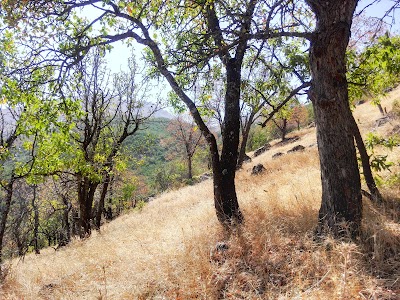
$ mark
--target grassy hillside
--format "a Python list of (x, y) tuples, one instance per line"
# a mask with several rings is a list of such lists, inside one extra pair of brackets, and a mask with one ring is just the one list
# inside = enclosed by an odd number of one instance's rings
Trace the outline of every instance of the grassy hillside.
[[(9, 273), (1, 289), (0, 299), (400, 299), (400, 216), (399, 212), (400, 184), (395, 182), (382, 186), (382, 191), (388, 200), (384, 207), (376, 207), (364, 198), (363, 237), (357, 244), (344, 241), (327, 240), (323, 242), (313, 241), (313, 230), (316, 224), (321, 194), (319, 165), (314, 127), (293, 133), (301, 136), (299, 141), (283, 146), (276, 146), (246, 165), (237, 174), (238, 197), (245, 216), (245, 224), (241, 229), (229, 236), (224, 233), (217, 222), (213, 207), (212, 182), (208, 180), (199, 184), (163, 194), (139, 211), (125, 215), (105, 225), (100, 232), (85, 240), (76, 240), (68, 246), (55, 251), (51, 249), (44, 250), (40, 255), (29, 254), (23, 260), (19, 259), (10, 262)], [(375, 127), (375, 120), (380, 118), (378, 109), (366, 103), (356, 107), (355, 115), (364, 134), (372, 130), (385, 136), (397, 129), (400, 121), (392, 119), (381, 127)], [(397, 163), (390, 172), (386, 171), (381, 173), (383, 183), (399, 172), (400, 147), (395, 147), (388, 157)], [(306, 147), (304, 152), (286, 154), (276, 159), (271, 159), (274, 153), (287, 151), (299, 143)], [(389, 112), (394, 99), (400, 98), (399, 88), (382, 102)], [(250, 175), (251, 167), (260, 162), (267, 168), (262, 174), (255, 176)]]

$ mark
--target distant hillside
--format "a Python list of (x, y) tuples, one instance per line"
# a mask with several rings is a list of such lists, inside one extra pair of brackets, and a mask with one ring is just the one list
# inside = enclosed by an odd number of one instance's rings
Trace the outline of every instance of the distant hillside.
[[(125, 143), (125, 152), (129, 160), (129, 168), (136, 174), (141, 176), (152, 193), (159, 192), (171, 187), (183, 184), (186, 178), (187, 168), (186, 161), (182, 158), (183, 144), (176, 143), (176, 138), (172, 136), (168, 129), (171, 119), (165, 118), (152, 118), (134, 135), (129, 138)], [(199, 146), (193, 159), (193, 169), (194, 175), (207, 171), (207, 150)]]
[(162, 117), (156, 117), (158, 118), (153, 118), (149, 121), (134, 135), (128, 138), (125, 143), (125, 150), (130, 157), (133, 158), (130, 163), (130, 168), (150, 180), (156, 169), (164, 164), (166, 160), (167, 149), (161, 145), (161, 140), (170, 136), (167, 129), (170, 119)]

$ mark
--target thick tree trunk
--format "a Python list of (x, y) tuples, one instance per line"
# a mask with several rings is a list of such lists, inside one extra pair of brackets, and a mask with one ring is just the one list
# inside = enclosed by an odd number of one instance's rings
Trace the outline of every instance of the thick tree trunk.
[(230, 226), (239, 224), (244, 220), (238, 203), (235, 186), (235, 177), (238, 153), (240, 121), (240, 86), (241, 82), (240, 75), (240, 67), (235, 59), (231, 59), (227, 64), (226, 68), (227, 72), (227, 88), (225, 98), (225, 111), (223, 143), (223, 147), (219, 162), (213, 158), (214, 192), (214, 199), (217, 216), (220, 222), (225, 226)]
[(317, 130), (317, 137), (320, 160), (322, 187), (322, 201), (319, 213), (319, 225), (317, 231), (320, 235), (329, 231), (335, 237), (349, 236), (354, 238), (359, 235), (362, 214), (361, 187), (355, 147), (352, 120), (349, 116), (351, 112), (349, 107), (346, 74), (345, 53), (349, 38), (352, 19), (357, 0), (323, 1), (307, 0), (318, 18), (314, 38), (311, 43), (310, 56), (310, 64), (312, 75), (312, 85), (309, 92), (309, 96), (313, 103)]
[(370, 158), (368, 154), (360, 132), (357, 124), (352, 114), (351, 116), (353, 125), (354, 136), (358, 150), (360, 155), (363, 171), (364, 178), (371, 195), (371, 200), (377, 203), (382, 203), (383, 199), (373, 177), (370, 165)]
[(12, 200), (14, 184), (15, 181), (14, 176), (13, 174), (9, 182), (5, 188), (6, 193), (5, 197), (5, 201), (2, 203), (0, 203), (0, 211), (1, 215), (0, 226), (0, 278), (1, 276), (1, 265), (3, 262), (3, 248), (4, 236), (7, 223), (8, 216), (10, 209)]

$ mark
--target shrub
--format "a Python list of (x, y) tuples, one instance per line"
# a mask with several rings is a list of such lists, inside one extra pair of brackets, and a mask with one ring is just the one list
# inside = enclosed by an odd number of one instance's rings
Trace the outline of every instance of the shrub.
[(392, 107), (392, 111), (396, 116), (400, 118), (400, 99), (397, 99), (393, 102)]

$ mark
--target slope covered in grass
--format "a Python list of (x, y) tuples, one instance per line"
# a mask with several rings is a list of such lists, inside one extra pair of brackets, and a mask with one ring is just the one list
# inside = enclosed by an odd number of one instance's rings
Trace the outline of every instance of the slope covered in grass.
[[(237, 174), (238, 197), (245, 217), (245, 223), (242, 228), (228, 236), (218, 224), (213, 207), (212, 184), (210, 180), (178, 190), (164, 193), (139, 211), (127, 214), (105, 225), (100, 232), (85, 240), (76, 240), (71, 244), (56, 251), (48, 248), (39, 255), (29, 254), (23, 260), (17, 259), (11, 262), (9, 273), (1, 289), (0, 299), (397, 299), (400, 292), (400, 220), (398, 207), (400, 195), (399, 185), (384, 186), (382, 191), (389, 199), (383, 207), (376, 207), (364, 198), (363, 236), (357, 244), (344, 241), (327, 240), (319, 242), (313, 240), (313, 230), (316, 224), (321, 194), (318, 155), (316, 145), (315, 131), (312, 127), (293, 134), (301, 136), (300, 141), (282, 146), (275, 146), (243, 167)], [(380, 117), (378, 109), (367, 103), (357, 107), (355, 114), (364, 133), (374, 130), (384, 135), (392, 131), (399, 122), (393, 119), (376, 129), (374, 121)], [(306, 146), (305, 152), (287, 154), (272, 160), (273, 153), (286, 151), (299, 144)], [(398, 164), (392, 168), (392, 173), (382, 173), (384, 179), (399, 171), (398, 160), (400, 150), (397, 146), (388, 156)], [(261, 162), (266, 169), (261, 175), (250, 175), (251, 167)], [(399, 94), (397, 90), (382, 103), (390, 110), (392, 102)]]

